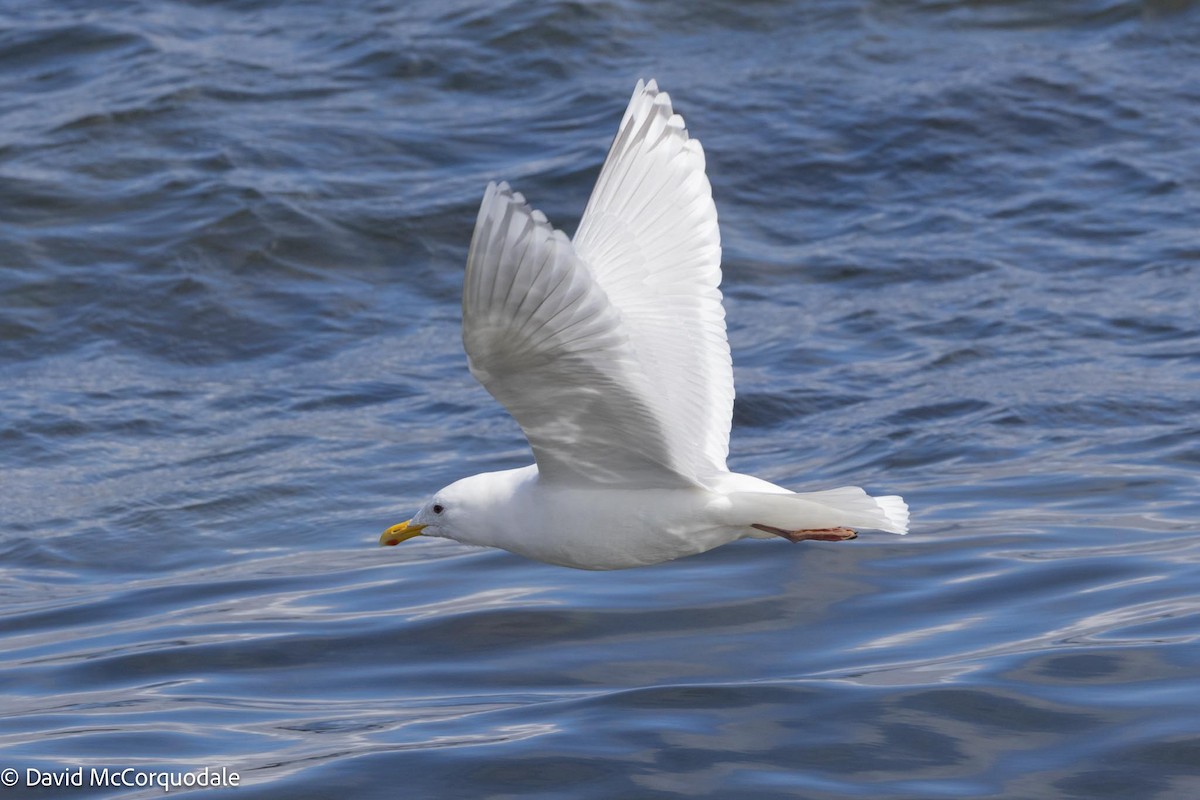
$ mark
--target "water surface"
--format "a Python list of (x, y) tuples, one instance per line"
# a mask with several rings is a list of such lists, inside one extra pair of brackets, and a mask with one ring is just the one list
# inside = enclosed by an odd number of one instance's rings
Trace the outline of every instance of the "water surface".
[[(0, 5), (0, 768), (237, 769), (242, 786), (205, 792), (214, 797), (349, 797), (1188, 798), (1200, 795), (1200, 545), (1200, 314), (1200, 11), (1193, 2), (814, 2), (388, 3), (132, 2)], [(725, 291), (738, 390), (730, 466), (802, 490), (854, 483), (909, 499), (912, 535), (867, 534), (848, 544), (744, 542), (669, 565), (615, 573), (574, 572), (435, 540), (379, 550), (376, 536), (458, 476), (528, 463), (521, 431), (469, 376), (458, 336), (462, 264), (483, 185), (505, 178), (570, 232), (637, 78), (656, 76), (705, 147), (725, 244)], [(106, 791), (15, 787), (6, 796), (83, 797)]]

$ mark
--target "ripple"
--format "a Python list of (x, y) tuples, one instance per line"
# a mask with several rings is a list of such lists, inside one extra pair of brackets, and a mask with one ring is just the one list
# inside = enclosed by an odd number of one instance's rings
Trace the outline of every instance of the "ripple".
[[(1097, 0), (1072, 6), (1004, 2), (694, 3), (689, 12), (626, 0), (473, 6), (421, 2), (336, 9), (324, 1), (268, 9), (256, 0), (218, 6), (169, 1), (92, 10), (38, 5), (0, 9), (0, 245), (0, 630), (0, 745), (6, 765), (240, 769), (237, 797), (319, 796), (333, 785), (354, 796), (480, 796), (845, 798), (1186, 796), (1195, 763), (1197, 365), (1196, 104), (1194, 2)], [(469, 376), (458, 329), (462, 266), (482, 186), (507, 177), (568, 232), (575, 224), (632, 83), (654, 75), (667, 87), (704, 149), (722, 222), (726, 303), (738, 385), (730, 466), (800, 489), (852, 484), (905, 495), (914, 510), (909, 537), (864, 534), (853, 543), (744, 542), (651, 570), (583, 575), (436, 540), (378, 549), (377, 534), (452, 479), (528, 463), (521, 431)]]

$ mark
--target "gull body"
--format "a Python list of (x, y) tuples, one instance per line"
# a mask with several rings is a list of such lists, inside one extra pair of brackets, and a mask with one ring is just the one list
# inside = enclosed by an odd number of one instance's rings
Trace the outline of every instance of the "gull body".
[(616, 569), (654, 564), (702, 552), (744, 537), (836, 541), (855, 537), (854, 527), (907, 533), (908, 508), (898, 496), (872, 497), (856, 486), (801, 494), (726, 468), (734, 389), (721, 297), (719, 232), (701, 147), (671, 108), (670, 98), (651, 81), (636, 87), (573, 241), (568, 239), (505, 184), (490, 184), (485, 192), (468, 256), (463, 299), (463, 338), (472, 374), (517, 419), (530, 443), (536, 463), (522, 468), (469, 476), (438, 491), (411, 520), (387, 529), (379, 541), (390, 546), (418, 535), (445, 537), (473, 545), (496, 547), (547, 563), (585, 569)]
[(432, 513), (432, 503), (414, 517), (413, 523), (429, 525), (421, 531), (426, 535), (445, 535), (467, 544), (496, 547), (536, 560), (569, 567), (615, 569), (647, 565), (702, 552), (740, 537), (736, 529), (725, 523), (729, 502), (723, 495), (698, 488), (599, 489), (585, 486), (555, 487), (540, 481), (536, 464), (521, 468), (472, 476), (456, 482), (435, 495), (435, 503), (446, 509), (440, 515)]
[[(382, 536), (384, 542), (415, 529), (423, 535), (450, 538), (467, 544), (500, 548), (542, 562), (584, 569), (617, 569), (650, 565), (703, 552), (742, 538), (773, 538), (777, 535), (751, 527), (756, 524), (787, 530), (835, 531), (850, 525), (865, 527), (894, 524), (879, 512), (878, 500), (856, 487), (800, 495), (755, 477), (737, 473), (714, 476), (713, 489), (698, 486), (673, 488), (614, 488), (591, 486), (560, 486), (541, 480), (536, 464), (520, 468), (479, 474), (456, 481), (437, 493), (412, 519)], [(899, 502), (892, 502), (890, 512), (898, 518), (903, 515)], [(829, 533), (827, 541), (853, 537)]]

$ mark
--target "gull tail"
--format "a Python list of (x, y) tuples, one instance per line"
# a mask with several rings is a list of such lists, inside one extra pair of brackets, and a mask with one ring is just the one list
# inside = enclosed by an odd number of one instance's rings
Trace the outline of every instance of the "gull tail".
[(809, 493), (733, 492), (727, 496), (731, 503), (730, 517), (736, 524), (745, 526), (760, 525), (790, 531), (848, 528), (859, 529), (871, 529), (900, 534), (908, 533), (909, 514), (907, 505), (900, 496), (872, 497), (859, 487), (844, 487), (836, 489)]

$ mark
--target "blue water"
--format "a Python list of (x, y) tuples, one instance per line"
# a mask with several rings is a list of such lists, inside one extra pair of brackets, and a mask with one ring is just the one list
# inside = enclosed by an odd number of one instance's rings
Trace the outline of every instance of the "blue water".
[[(0, 0), (0, 767), (20, 771), (5, 797), (111, 796), (114, 788), (27, 788), (27, 770), (238, 771), (240, 786), (203, 791), (214, 798), (1197, 798), (1200, 786), (1200, 4), (1186, 0), (944, 3), (940, 0), (532, 3), (23, 2)], [(726, 301), (738, 389), (730, 466), (802, 490), (854, 483), (910, 501), (912, 535), (865, 534), (852, 543), (743, 542), (669, 565), (614, 573), (580, 573), (436, 540), (378, 549), (377, 535), (458, 476), (528, 463), (521, 431), (469, 376), (458, 336), (462, 263), (485, 182), (505, 178), (571, 232), (636, 79), (657, 77), (704, 146), (724, 236)]]

